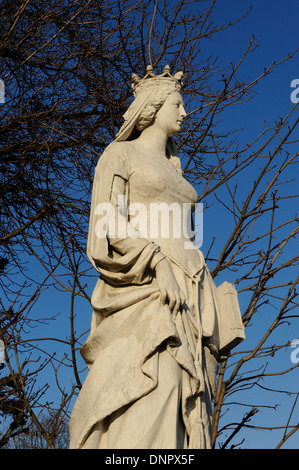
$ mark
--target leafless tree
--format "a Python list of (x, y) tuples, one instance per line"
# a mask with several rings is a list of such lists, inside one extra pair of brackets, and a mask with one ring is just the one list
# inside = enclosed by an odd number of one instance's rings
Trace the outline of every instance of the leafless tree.
[[(280, 448), (299, 428), (294, 420), (298, 392), (273, 386), (271, 380), (294, 373), (297, 363), (278, 370), (274, 365), (277, 355), (289, 345), (288, 341), (278, 342), (276, 331), (288, 322), (292, 327), (298, 315), (296, 294), (298, 257), (294, 249), (294, 241), (298, 233), (297, 214), (283, 213), (278, 207), (288, 207), (297, 195), (292, 183), (298, 158), (295, 134), (298, 122), (296, 106), (278, 122), (266, 123), (252, 140), (243, 145), (238, 121), (233, 129), (224, 132), (220, 121), (233, 106), (245, 106), (261, 80), (295, 54), (295, 50), (264, 69), (251, 80), (243, 80), (240, 70), (257, 46), (252, 37), (243, 53), (224, 68), (219, 65), (216, 58), (205, 54), (205, 43), (240, 21), (246, 21), (247, 12), (227, 24), (214, 24), (213, 13), (216, 1), (114, 0), (106, 3), (102, 0), (74, 1), (3, 0), (0, 6), (2, 30), (0, 43), (1, 77), (5, 84), (5, 103), (0, 106), (1, 161), (0, 278), (2, 292), (0, 326), (0, 339), (5, 343), (5, 361), (1, 371), (0, 407), (1, 425), (0, 446), (28, 445), (28, 435), (38, 436), (45, 446), (52, 448), (62, 446), (57, 436), (63, 433), (72, 405), (86, 374), (79, 352), (89, 327), (90, 315), (90, 296), (95, 278), (85, 253), (88, 226), (89, 206), (94, 167), (104, 148), (114, 138), (131, 97), (130, 80), (132, 73), (143, 74), (148, 63), (158, 70), (168, 63), (173, 71), (185, 70), (184, 95), (189, 114), (178, 143), (186, 178), (198, 187), (207, 216), (215, 210), (226, 222), (225, 227), (205, 244), (204, 253), (216, 283), (229, 278), (238, 289), (247, 336), (246, 342), (228, 357), (221, 358), (214, 404), (213, 443), (215, 447), (234, 447), (243, 439), (248, 426), (254, 428), (258, 409), (277, 406), (258, 403), (259, 389), (267, 389), (271, 397), (288, 393), (293, 399), (293, 407), (280, 426), (281, 438), (272, 445)], [(244, 410), (236, 420), (229, 415), (233, 407)], [(247, 390), (251, 390), (251, 403), (242, 398)], [(260, 312), (267, 312), (265, 322), (260, 321)], [(273, 429), (273, 424), (264, 423), (264, 429)]]

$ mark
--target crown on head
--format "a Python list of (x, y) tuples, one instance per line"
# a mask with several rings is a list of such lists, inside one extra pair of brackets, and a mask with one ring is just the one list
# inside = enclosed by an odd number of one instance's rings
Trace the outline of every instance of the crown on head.
[(135, 72), (132, 76), (132, 85), (133, 91), (135, 96), (143, 91), (153, 88), (161, 87), (173, 88), (173, 91), (180, 91), (182, 86), (183, 71), (177, 72), (173, 77), (171, 74), (169, 65), (166, 65), (162, 74), (158, 75), (155, 74), (151, 65), (147, 65), (147, 74), (141, 79)]

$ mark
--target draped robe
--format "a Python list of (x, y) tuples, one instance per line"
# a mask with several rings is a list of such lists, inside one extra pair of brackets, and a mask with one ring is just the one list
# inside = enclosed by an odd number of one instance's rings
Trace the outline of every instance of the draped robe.
[[(102, 448), (113, 444), (109, 440), (109, 423), (115, 435), (123, 433), (128, 436), (114, 445), (118, 448), (154, 447), (167, 448), (185, 447), (190, 449), (209, 448), (212, 410), (211, 402), (214, 391), (217, 366), (217, 307), (213, 292), (214, 284), (201, 252), (195, 245), (191, 250), (187, 216), (181, 217), (181, 237), (174, 236), (172, 229), (176, 221), (171, 210), (168, 222), (170, 230), (164, 237), (158, 220), (158, 230), (150, 233), (152, 218), (151, 208), (163, 203), (182, 210), (186, 207), (194, 208), (198, 198), (196, 191), (169, 160), (145, 153), (137, 149), (133, 142), (114, 142), (105, 150), (96, 167), (93, 189), (87, 253), (94, 267), (100, 274), (91, 299), (93, 310), (90, 335), (80, 351), (90, 369), (74, 406), (70, 421), (70, 448)], [(169, 262), (178, 284), (186, 297), (186, 302), (177, 315), (173, 315), (167, 303), (162, 302), (155, 275), (155, 265), (166, 257)], [(164, 358), (171, 364), (170, 370), (180, 377), (179, 402), (161, 398), (158, 392)], [(125, 225), (126, 236), (120, 236), (112, 230), (112, 218), (106, 218), (106, 228), (103, 227), (103, 207), (115, 208), (116, 213), (126, 211), (122, 221)], [(135, 409), (142, 410), (144, 405), (144, 419), (140, 438), (131, 438), (132, 429), (125, 429), (126, 417), (130, 412), (134, 423)], [(136, 229), (127, 211), (131, 207), (141, 207), (146, 209)], [(184, 433), (183, 441), (175, 438), (172, 417), (179, 414)], [(150, 417), (155, 411), (162, 417), (160, 436)], [(117, 199), (121, 191), (123, 200)], [(136, 426), (138, 435), (138, 420), (136, 416)], [(146, 438), (155, 434), (155, 438)]]

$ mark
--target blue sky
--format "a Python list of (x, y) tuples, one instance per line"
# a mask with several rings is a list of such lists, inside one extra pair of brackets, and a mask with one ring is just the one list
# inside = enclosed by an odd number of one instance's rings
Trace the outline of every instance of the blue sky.
[[(252, 10), (245, 20), (226, 31), (221, 32), (207, 45), (209, 52), (219, 56), (219, 62), (225, 66), (240, 57), (253, 34), (259, 46), (245, 61), (239, 72), (239, 79), (252, 79), (260, 75), (266, 67), (280, 60), (299, 46), (298, 21), (298, 3), (294, 0), (288, 0), (284, 2), (260, 0), (252, 2), (248, 1), (225, 0), (216, 2), (215, 16), (216, 22), (224, 23), (236, 19), (247, 11), (252, 4)], [(235, 128), (237, 122), (239, 127), (245, 128), (240, 139), (244, 142), (249, 141), (264, 127), (264, 119), (270, 124), (288, 113), (293, 105), (290, 99), (292, 80), (299, 78), (299, 53), (294, 58), (273, 69), (271, 73), (259, 83), (254, 99), (243, 105), (234, 107), (226, 114), (222, 124), (225, 129)], [(259, 412), (249, 424), (280, 426), (284, 424), (294, 400), (287, 393), (272, 395), (271, 400), (268, 392), (261, 390), (253, 397), (251, 389), (242, 395), (244, 402), (260, 404), (280, 403), (275, 411), (261, 407)], [(233, 442), (237, 442), (246, 436), (243, 448), (274, 448), (284, 431), (255, 431), (248, 429), (245, 434), (241, 433)], [(209, 239), (218, 232), (221, 225), (221, 232), (227, 221), (225, 217), (222, 221), (216, 206), (204, 215), (204, 242), (202, 247), (203, 253), (209, 244)], [(248, 330), (246, 345), (238, 348), (241, 350), (256, 339), (266, 323), (270, 321), (271, 307), (260, 311), (255, 319), (257, 324), (253, 331)], [(291, 373), (288, 377), (278, 376), (273, 382), (275, 388), (294, 392), (299, 390), (299, 376), (297, 371)], [(285, 325), (278, 330), (271, 342), (274, 343), (299, 337), (299, 325), (295, 324), (296, 328)], [(289, 347), (275, 356), (272, 369), (277, 371), (292, 366), (290, 355), (292, 351)], [(296, 199), (286, 204), (282, 203), (279, 210), (282, 217), (297, 211), (298, 203)], [(287, 443), (283, 448), (299, 448), (298, 432)], [(245, 187), (250, 183), (254, 175), (248, 172), (248, 177), (238, 183)], [(242, 417), (244, 412), (240, 406), (234, 410), (236, 421)], [(288, 188), (294, 193), (298, 192), (298, 182), (292, 182)], [(297, 254), (298, 248), (294, 241), (288, 249)], [(290, 179), (296, 176), (296, 169), (294, 175), (290, 170), (288, 175)], [(298, 406), (296, 416), (298, 422)], [(298, 130), (295, 137), (299, 138)], [(232, 413), (227, 419), (231, 419)], [(242, 308), (242, 297), (240, 301)]]
[[(224, 23), (230, 21), (241, 16), (252, 6), (252, 10), (244, 21), (237, 24), (231, 29), (221, 32), (210, 42), (210, 50), (219, 56), (219, 60), (224, 64), (229, 63), (231, 59), (239, 57), (253, 35), (259, 45), (249, 57), (241, 68), (244, 78), (254, 78), (275, 61), (279, 61), (299, 46), (298, 21), (298, 2), (291, 0), (284, 1), (274, 0), (270, 2), (266, 0), (249, 1), (224, 0), (216, 2), (215, 19)], [(290, 84), (293, 79), (299, 77), (298, 64), (299, 60), (297, 56), (279, 67), (274, 69), (269, 76), (260, 83), (258, 99), (254, 101), (254, 106), (248, 116), (248, 125), (254, 126), (262, 123), (264, 118), (275, 118), (288, 111), (292, 105), (290, 98)]]

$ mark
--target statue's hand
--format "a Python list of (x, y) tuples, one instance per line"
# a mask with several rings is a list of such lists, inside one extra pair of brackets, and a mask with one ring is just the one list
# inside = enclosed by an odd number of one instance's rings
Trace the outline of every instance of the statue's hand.
[(181, 307), (185, 304), (186, 298), (184, 294), (180, 288), (176, 280), (174, 275), (170, 264), (166, 258), (158, 263), (155, 268), (158, 287), (161, 293), (161, 299), (164, 304), (168, 303), (170, 309), (173, 313), (176, 316)]

